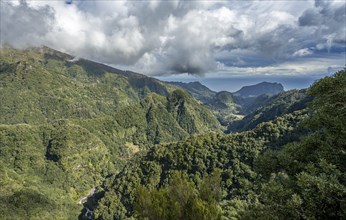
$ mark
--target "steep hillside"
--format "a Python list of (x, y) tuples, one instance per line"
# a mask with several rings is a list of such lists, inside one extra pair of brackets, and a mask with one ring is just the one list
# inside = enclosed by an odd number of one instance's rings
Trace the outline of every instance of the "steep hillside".
[(91, 118), (102, 115), (111, 115), (114, 111), (138, 102), (143, 97), (150, 92), (154, 92), (164, 96), (168, 94), (167, 87), (157, 80), (149, 78), (139, 74), (129, 73), (89, 61), (83, 60), (72, 62), (72, 57), (66, 54), (61, 53), (48, 48), (37, 48), (23, 51), (10, 49), (2, 49), (0, 61), (1, 65), (1, 90), (0, 97), (2, 104), (0, 107), (1, 116), (0, 123), (12, 124), (21, 123), (32, 123), (37, 124), (63, 118)]
[(198, 100), (203, 104), (210, 110), (212, 111), (222, 125), (227, 126), (229, 123), (242, 117), (242, 116), (238, 114), (242, 107), (234, 102), (234, 98), (232, 93), (225, 91), (216, 92), (211, 90), (205, 86), (198, 82), (182, 83), (184, 82), (169, 82), (169, 84), (175, 85), (180, 87), (188, 91), (194, 98)]
[(246, 115), (252, 112), (252, 110), (256, 110), (257, 109), (253, 107), (259, 107), (263, 103), (265, 103), (268, 98), (284, 91), (283, 86), (279, 83), (275, 83), (263, 82), (255, 85), (245, 86), (233, 94), (235, 103), (241, 106), (242, 107), (239, 112), (241, 114)]
[[(1, 194), (0, 218), (4, 216), (14, 219), (19, 219), (24, 216), (31, 218), (43, 217), (52, 219), (55, 215), (70, 218), (75, 218), (82, 206), (77, 204), (80, 198), (86, 195), (94, 187), (100, 184), (104, 177), (118, 172), (125, 163), (135, 154), (159, 143), (181, 141), (192, 135), (220, 129), (219, 121), (210, 112), (185, 91), (179, 90), (158, 80), (135, 73), (120, 70), (87, 60), (76, 60), (71, 56), (45, 47), (22, 50), (7, 48), (1, 48), (0, 67), (0, 149), (1, 174), (5, 176), (1, 182), (1, 189), (6, 189), (6, 193)], [(37, 199), (37, 204), (26, 204), (31, 195)], [(45, 200), (49, 205), (44, 209)], [(31, 208), (37, 205), (37, 209)]]
[(202, 103), (213, 112), (218, 119), (222, 125), (227, 126), (234, 124), (242, 123), (244, 122), (237, 122), (241, 119), (246, 115), (252, 113), (259, 108), (263, 106), (267, 103), (271, 103), (272, 99), (271, 97), (275, 95), (284, 91), (283, 86), (279, 83), (275, 83), (263, 82), (255, 85), (245, 86), (241, 88), (241, 89), (234, 93), (229, 92), (225, 91), (216, 92), (212, 91), (205, 86), (198, 82), (182, 83), (184, 82), (169, 82), (170, 84), (178, 86), (185, 89), (194, 97)]
[[(221, 184), (223, 199), (227, 209), (231, 210), (233, 206), (227, 207), (230, 199), (233, 203), (239, 200), (239, 202), (248, 198), (254, 186), (254, 182), (258, 177), (252, 167), (253, 161), (263, 151), (268, 148), (283, 144), (296, 139), (297, 135), (300, 131), (297, 126), (300, 121), (306, 117), (305, 112), (295, 112), (294, 114), (290, 114), (279, 118), (273, 122), (262, 124), (252, 131), (237, 134), (227, 135), (212, 133), (190, 138), (186, 141), (165, 145), (160, 145), (150, 149), (148, 153), (136, 159), (130, 163), (117, 175), (107, 180), (95, 198), (97, 205), (95, 208), (95, 201), (89, 204), (91, 209), (95, 209), (95, 215), (97, 219), (121, 219), (134, 214), (134, 207), (137, 189), (141, 185), (151, 190), (157, 188), (168, 186), (172, 177), (176, 171), (183, 171), (195, 186), (198, 192), (202, 179), (210, 174), (216, 169), (221, 169)], [(233, 217), (229, 216), (225, 212), (223, 217)], [(169, 209), (174, 207), (166, 207)]]
[[(228, 92), (213, 93), (198, 85), (191, 85), (196, 91), (204, 91), (212, 97), (207, 104), (195, 99), (193, 94), (176, 85), (169, 84), (132, 72), (119, 70), (87, 60), (75, 60), (72, 56), (47, 48), (34, 48), (26, 50), (1, 48), (0, 64), (0, 219), (66, 219), (87, 218), (86, 213), (98, 219), (245, 219), (345, 219), (346, 214), (345, 149), (346, 125), (345, 102), (346, 74), (344, 70), (318, 81), (307, 90), (294, 90), (273, 95), (264, 94), (244, 99)], [(230, 121), (240, 111), (248, 114), (244, 119), (230, 126), (231, 134), (222, 134), (216, 115)], [(237, 103), (245, 100), (240, 109)]]
[(244, 107), (244, 112), (250, 112), (250, 114), (246, 115), (243, 119), (230, 124), (228, 131), (232, 132), (237, 131), (241, 131), (248, 130), (253, 128), (260, 123), (272, 120), (276, 118), (285, 114), (291, 113), (298, 110), (305, 109), (313, 97), (307, 96), (307, 90), (303, 90), (292, 90), (275, 95), (274, 96), (262, 95), (256, 98), (254, 102), (250, 105)]
[[(345, 201), (346, 195), (345, 168), (345, 105), (346, 71), (343, 70), (314, 84), (309, 90), (308, 95), (315, 97), (309, 110), (299, 110), (277, 117), (271, 121), (258, 124), (253, 130), (227, 135), (213, 133), (192, 137), (186, 141), (156, 146), (133, 160), (118, 174), (107, 179), (88, 205), (93, 210), (96, 219), (123, 219), (129, 217), (144, 219), (301, 219), (342, 219), (346, 217)], [(281, 98), (294, 96), (306, 91), (293, 91), (292, 94), (286, 94)]]
[(210, 89), (199, 82), (197, 81), (193, 82), (186, 83), (180, 82), (167, 82), (170, 84), (178, 86), (186, 90), (195, 98), (203, 103), (207, 103), (211, 102), (214, 98), (216, 94), (216, 92), (211, 90)]
[[(135, 73), (116, 69), (87, 60), (72, 61), (74, 57), (48, 48), (35, 48), (28, 50), (17, 50), (5, 48), (1, 52), (0, 99), (2, 104), (0, 108), (1, 115), (0, 124), (15, 124), (22, 123), (33, 124), (50, 123), (55, 120), (66, 119), (78, 121), (83, 119), (92, 120), (99, 118), (113, 117), (132, 106), (136, 106), (150, 94), (156, 94), (151, 99), (163, 100), (169, 97), (174, 88), (158, 80)], [(200, 109), (208, 117), (213, 117), (193, 99), (189, 98), (185, 103), (186, 107), (194, 109)], [(197, 133), (208, 128), (217, 127), (217, 122), (211, 118), (207, 119), (205, 123), (191, 133)], [(140, 105), (141, 111), (146, 113), (148, 109)], [(152, 104), (161, 103), (162, 101), (152, 103)]]

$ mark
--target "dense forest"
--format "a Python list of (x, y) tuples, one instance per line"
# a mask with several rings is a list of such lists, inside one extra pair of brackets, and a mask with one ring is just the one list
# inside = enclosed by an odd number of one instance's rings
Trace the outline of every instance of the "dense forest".
[(123, 219), (130, 216), (141, 219), (344, 219), (346, 215), (345, 154), (346, 124), (346, 91), (346, 72), (343, 70), (330, 77), (325, 78), (317, 82), (309, 88), (308, 95), (314, 97), (308, 108), (281, 115), (268, 122), (260, 123), (252, 130), (226, 135), (213, 133), (192, 137), (186, 141), (157, 146), (131, 162), (117, 175), (108, 178), (103, 184), (90, 206), (95, 208), (95, 218), (100, 219)]
[(48, 48), (36, 48), (25, 50), (2, 48), (0, 63), (0, 219), (239, 219), (346, 219), (346, 179), (345, 170), (346, 152), (346, 69), (318, 81), (305, 90), (293, 90), (276, 94), (261, 94), (245, 101), (228, 92), (216, 93), (195, 83), (190, 85), (167, 83), (135, 73), (116, 69), (87, 60), (73, 61), (73, 57)]
[(45, 47), (20, 50), (5, 48), (1, 49), (0, 66), (0, 155), (1, 170), (0, 219), (43, 218), (76, 218), (83, 207), (78, 202), (89, 193), (91, 189), (101, 184), (106, 176), (119, 172), (129, 159), (138, 152), (143, 151), (158, 143), (184, 140), (191, 135), (211, 131), (221, 131), (221, 127), (215, 116), (205, 107), (200, 104), (187, 92), (178, 87), (167, 85), (160, 81), (136, 73), (123, 71), (87, 60), (71, 61), (74, 57)]

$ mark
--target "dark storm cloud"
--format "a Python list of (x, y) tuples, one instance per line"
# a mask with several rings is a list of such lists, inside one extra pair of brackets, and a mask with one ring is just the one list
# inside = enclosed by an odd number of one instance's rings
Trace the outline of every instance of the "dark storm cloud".
[(299, 25), (302, 26), (314, 26), (321, 25), (322, 17), (320, 13), (314, 9), (309, 9), (304, 12), (304, 13), (299, 19)]
[(322, 49), (327, 48), (329, 49), (334, 46), (337, 47), (345, 47), (346, 19), (346, 6), (345, 2), (341, 1), (315, 0), (315, 8), (307, 9), (299, 18), (299, 25), (303, 27), (307, 27), (311, 29), (311, 35), (315, 40), (317, 49)]

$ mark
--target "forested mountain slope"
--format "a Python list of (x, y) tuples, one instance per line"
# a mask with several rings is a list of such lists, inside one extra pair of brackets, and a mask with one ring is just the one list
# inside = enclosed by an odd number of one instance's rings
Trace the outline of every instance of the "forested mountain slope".
[(193, 82), (186, 83), (182, 82), (167, 82), (170, 84), (178, 86), (186, 90), (195, 98), (203, 103), (207, 103), (211, 102), (214, 98), (217, 92), (210, 90), (209, 88), (197, 81)]
[[(182, 142), (165, 145), (160, 145), (150, 149), (148, 153), (128, 164), (118, 175), (107, 180), (104, 186), (105, 190), (105, 194), (99, 202), (96, 209), (96, 217), (103, 219), (108, 219), (112, 218), (121, 219), (128, 215), (132, 215), (134, 203), (136, 195), (136, 190), (139, 185), (143, 185), (150, 189), (159, 188), (168, 184), (170, 179), (176, 170), (186, 172), (189, 178), (196, 184), (200, 183), (203, 177), (210, 174), (215, 169), (221, 169), (222, 186), (224, 199), (228, 200), (232, 199), (247, 200), (250, 192), (253, 190), (255, 180), (258, 176), (252, 167), (254, 159), (265, 149), (277, 143), (281, 144), (294, 139), (297, 127), (297, 123), (306, 117), (304, 112), (297, 112), (278, 119), (272, 123), (264, 123), (252, 131), (237, 134), (227, 135), (212, 133), (190, 138), (186, 142)], [(198, 185), (196, 189), (198, 192)]]
[[(132, 72), (118, 70), (107, 66), (83, 59), (75, 60), (72, 56), (44, 47), (24, 50), (1, 48), (0, 67), (0, 135), (1, 195), (0, 218), (20, 219), (24, 216), (31, 218), (52, 218), (56, 215), (65, 218), (77, 215), (82, 207), (77, 205), (79, 198), (86, 194), (106, 176), (119, 171), (129, 158), (139, 151), (144, 150), (155, 144), (183, 140), (191, 135), (220, 129), (219, 123), (213, 114), (195, 100), (185, 91), (152, 78)], [(30, 203), (30, 198), (36, 202)]]
[[(211, 90), (207, 87), (203, 85), (199, 82), (191, 82), (187, 83), (179, 82), (168, 82), (168, 83), (182, 88), (187, 90), (193, 97), (199, 101), (213, 113), (217, 118), (222, 125), (227, 126), (229, 123), (242, 117), (243, 116), (238, 114), (242, 110), (242, 106), (236, 103), (233, 96), (232, 92), (224, 91), (216, 92)], [(240, 97), (236, 100), (241, 99)]]
[[(289, 91), (287, 94), (280, 97), (274, 96), (284, 91), (283, 86), (279, 83), (274, 83), (264, 82), (253, 85), (243, 87), (238, 91), (233, 93), (226, 91), (215, 92), (198, 82), (191, 82), (187, 83), (179, 82), (169, 82), (169, 84), (176, 85), (187, 90), (191, 95), (202, 103), (214, 113), (222, 125), (227, 126), (231, 126), (235, 123), (236, 127), (232, 130), (239, 130), (251, 116), (248, 116), (245, 120), (238, 122), (241, 119), (259, 108), (268, 103), (270, 104), (275, 101), (275, 97), (277, 97), (277, 100), (282, 100), (283, 103), (289, 100), (283, 96), (288, 96), (293, 97), (293, 91)], [(301, 96), (296, 95), (295, 101), (300, 101)], [(261, 119), (257, 120), (261, 122)], [(275, 118), (273, 117), (269, 119)]]
[(158, 219), (242, 219), (342, 219), (346, 217), (345, 145), (346, 131), (345, 104), (346, 72), (343, 70), (330, 77), (325, 78), (315, 83), (308, 91), (308, 95), (315, 97), (309, 110), (298, 110), (281, 116), (272, 121), (258, 124), (253, 130), (226, 135), (212, 133), (193, 137), (184, 142), (156, 146), (143, 155), (136, 158), (117, 175), (109, 178), (103, 185), (89, 207), (95, 209), (95, 218), (100, 219), (123, 219), (130, 216), (139, 218)]
[(274, 119), (285, 114), (291, 113), (295, 111), (305, 109), (312, 100), (313, 98), (307, 95), (307, 89), (303, 89), (301, 90), (292, 90), (284, 92), (278, 94), (273, 96), (263, 95), (258, 97), (254, 100), (252, 104), (245, 106), (243, 110), (245, 112), (249, 112), (243, 119), (230, 124), (228, 130), (229, 132), (240, 131), (248, 130), (253, 128), (257, 125), (262, 122), (266, 122)]

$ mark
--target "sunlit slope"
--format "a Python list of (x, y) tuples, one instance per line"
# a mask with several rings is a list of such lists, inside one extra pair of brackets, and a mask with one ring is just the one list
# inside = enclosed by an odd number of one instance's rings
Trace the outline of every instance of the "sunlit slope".
[[(194, 134), (220, 129), (219, 124), (215, 117), (184, 90), (179, 90), (158, 80), (136, 73), (120, 70), (87, 60), (76, 60), (72, 56), (44, 47), (25, 50), (1, 48), (0, 67), (0, 143), (1, 181), (1, 195), (0, 218), (20, 219), (25, 217), (32, 218), (54, 218), (58, 216), (75, 219), (82, 206), (77, 205), (80, 198), (88, 193), (90, 189), (100, 184), (105, 176), (115, 173), (136, 153), (144, 150), (155, 144), (183, 140)], [(28, 204), (29, 198), (38, 198), (32, 203)]]

